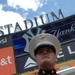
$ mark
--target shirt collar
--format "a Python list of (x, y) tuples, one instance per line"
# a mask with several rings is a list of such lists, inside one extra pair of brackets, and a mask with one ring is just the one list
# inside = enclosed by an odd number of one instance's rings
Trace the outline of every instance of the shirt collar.
[(52, 70), (39, 70), (38, 74), (41, 75), (57, 75), (56, 72), (56, 70), (54, 69), (50, 69)]

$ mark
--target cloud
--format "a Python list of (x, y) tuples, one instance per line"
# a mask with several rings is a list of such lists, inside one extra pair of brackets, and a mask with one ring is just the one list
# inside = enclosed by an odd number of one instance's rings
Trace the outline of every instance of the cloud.
[(1, 25), (11, 23), (22, 20), (24, 19), (20, 16), (22, 15), (19, 15), (19, 14), (12, 11), (7, 11), (7, 12), (2, 10), (2, 7), (4, 6), (0, 5), (0, 25), (3, 24)]
[[(35, 11), (40, 7), (41, 8), (45, 2), (46, 4), (47, 2), (47, 0), (40, 0), (42, 1), (38, 0), (7, 0), (8, 7), (9, 6), (10, 6), (17, 9), (18, 5), (21, 9), (22, 8), (28, 11), (29, 9), (33, 9), (31, 10)], [(22, 14), (20, 14), (17, 12), (12, 11), (14, 10), (10, 11), (4, 11), (2, 10), (3, 6), (3, 5), (0, 4), (0, 26), (13, 23), (23, 21), (23, 19), (27, 19), (25, 18), (27, 17), (23, 18), (24, 17), (20, 15)], [(26, 13), (22, 15), (25, 15), (24, 16), (28, 15), (28, 13)]]
[(12, 7), (17, 9), (17, 5), (18, 6), (21, 8), (25, 9), (27, 11), (30, 9), (34, 10), (32, 11), (37, 11), (38, 9), (39, 8), (40, 8), (45, 4), (47, 3), (47, 0), (40, 0), (42, 1), (38, 0), (7, 0), (8, 5)]
[(7, 12), (2, 10), (3, 5), (0, 4), (0, 26), (3, 26), (3, 30), (7, 35), (7, 31), (8, 30), (4, 29), (4, 26), (8, 24), (12, 24), (13, 28), (12, 26), (12, 32), (14, 32), (14, 30), (16, 22), (18, 22), (23, 30), (24, 28), (25, 30), (25, 26), (23, 20), (24, 22), (24, 20), (21, 15), (12, 11), (7, 11)]

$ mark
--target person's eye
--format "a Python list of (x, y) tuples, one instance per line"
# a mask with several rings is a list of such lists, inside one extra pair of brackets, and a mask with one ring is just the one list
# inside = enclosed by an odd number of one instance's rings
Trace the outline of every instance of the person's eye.
[(40, 49), (39, 53), (43, 53), (42, 49), (41, 51)]
[(37, 54), (41, 54), (42, 52), (40, 49)]
[(49, 53), (53, 52), (49, 49), (46, 51)]

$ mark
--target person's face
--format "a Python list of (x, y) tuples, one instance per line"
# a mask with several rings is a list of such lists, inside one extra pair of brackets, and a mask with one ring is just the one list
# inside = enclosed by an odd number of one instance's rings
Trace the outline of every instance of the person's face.
[(56, 58), (57, 60), (56, 56), (52, 50), (52, 49), (49, 48), (51, 47), (46, 47), (48, 46), (44, 47), (46, 46), (43, 47), (39, 48), (39, 50), (36, 55), (36, 63), (37, 63), (39, 67), (53, 67), (55, 64)]

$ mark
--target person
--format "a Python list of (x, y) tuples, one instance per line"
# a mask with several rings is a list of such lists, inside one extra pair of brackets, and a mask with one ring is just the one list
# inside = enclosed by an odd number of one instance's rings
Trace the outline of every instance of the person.
[(61, 45), (59, 41), (54, 35), (47, 33), (41, 33), (43, 34), (38, 34), (32, 38), (29, 44), (29, 51), (32, 57), (36, 59), (36, 63), (37, 63), (39, 69), (38, 74), (39, 75), (60, 75), (58, 74), (57, 73), (55, 68), (55, 64), (57, 60), (57, 56), (59, 53), (61, 46)]

